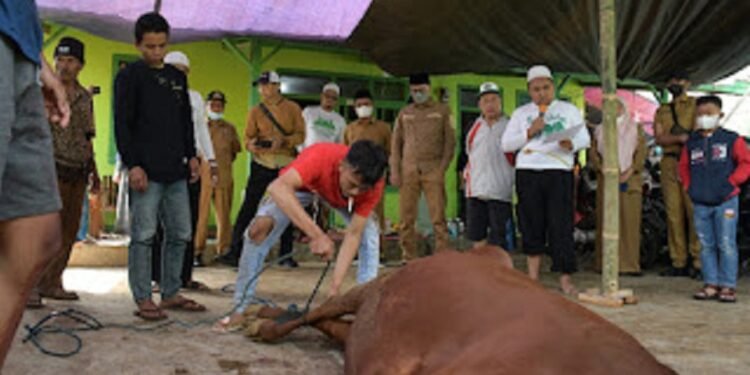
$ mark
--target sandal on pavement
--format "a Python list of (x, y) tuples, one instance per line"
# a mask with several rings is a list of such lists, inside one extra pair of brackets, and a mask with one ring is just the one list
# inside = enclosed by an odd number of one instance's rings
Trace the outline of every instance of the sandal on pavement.
[(716, 285), (707, 284), (692, 296), (697, 300), (710, 300), (719, 298), (719, 291)]
[(138, 310), (134, 311), (134, 315), (144, 320), (149, 321), (157, 321), (166, 319), (167, 315), (157, 306), (151, 301), (147, 301), (139, 304)]
[(178, 310), (190, 312), (199, 312), (206, 311), (206, 307), (204, 305), (200, 304), (193, 300), (178, 295), (169, 299), (160, 301), (160, 307), (164, 309)]
[(729, 303), (733, 303), (737, 301), (735, 289), (731, 288), (722, 288), (721, 292), (719, 292), (718, 298), (719, 302)]

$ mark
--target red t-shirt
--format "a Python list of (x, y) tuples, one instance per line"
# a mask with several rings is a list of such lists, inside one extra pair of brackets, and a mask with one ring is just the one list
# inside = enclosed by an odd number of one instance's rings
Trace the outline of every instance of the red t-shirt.
[[(329, 143), (320, 143), (305, 148), (295, 160), (282, 170), (280, 174), (285, 174), (290, 168), (296, 170), (302, 179), (303, 190), (314, 193), (322, 198), (331, 206), (335, 208), (348, 208), (348, 199), (342, 195), (339, 180), (339, 163), (344, 160), (350, 147), (341, 144)], [(378, 203), (383, 192), (385, 180), (381, 178), (373, 188), (359, 194), (353, 198), (353, 212), (360, 216), (367, 217)]]

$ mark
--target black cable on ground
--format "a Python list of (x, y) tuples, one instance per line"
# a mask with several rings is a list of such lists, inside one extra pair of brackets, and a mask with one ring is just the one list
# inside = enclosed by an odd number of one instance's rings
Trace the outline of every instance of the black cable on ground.
[[(79, 353), (83, 346), (83, 341), (77, 333), (88, 331), (96, 331), (108, 328), (130, 330), (138, 332), (151, 332), (163, 329), (174, 325), (189, 329), (203, 325), (213, 323), (222, 318), (230, 315), (246, 301), (250, 285), (264, 272), (272, 266), (290, 258), (300, 250), (296, 250), (267, 264), (256, 273), (247, 283), (244, 287), (242, 300), (221, 316), (192, 322), (188, 322), (177, 319), (172, 319), (149, 325), (126, 324), (120, 323), (102, 323), (91, 315), (72, 308), (61, 311), (54, 311), (44, 317), (32, 326), (24, 325), (27, 333), (22, 342), (24, 343), (31, 342), (42, 354), (63, 358), (74, 356)], [(328, 261), (316, 285), (308, 299), (304, 310), (299, 311), (296, 304), (289, 305), (287, 312), (279, 319), (284, 320), (292, 320), (303, 316), (309, 312), (309, 308), (321, 285), (331, 265), (331, 261)], [(69, 337), (74, 343), (74, 349), (66, 351), (56, 351), (46, 348), (40, 339), (45, 335), (61, 335)], [(277, 307), (272, 301), (252, 296), (252, 302), (269, 306)], [(63, 319), (76, 325), (70, 327), (52, 323), (58, 319)], [(230, 284), (220, 289), (224, 292), (234, 285)]]

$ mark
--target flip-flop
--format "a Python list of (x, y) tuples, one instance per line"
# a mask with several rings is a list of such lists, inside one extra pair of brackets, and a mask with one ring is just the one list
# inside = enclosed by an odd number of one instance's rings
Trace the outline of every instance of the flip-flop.
[(40, 295), (35, 295), (37, 296), (32, 296), (27, 299), (26, 306), (27, 309), (40, 309), (44, 307), (45, 306)]
[(189, 290), (196, 291), (211, 291), (211, 288), (209, 287), (205, 284), (201, 282), (193, 280), (191, 280), (185, 284), (184, 288)]
[(168, 317), (160, 308), (156, 307), (157, 308), (140, 308), (134, 311), (134, 315), (144, 320), (149, 321), (158, 321), (166, 319)]
[(165, 301), (161, 301), (159, 307), (163, 309), (177, 310), (191, 312), (202, 312), (207, 310), (205, 306), (196, 302), (196, 301), (181, 296), (177, 296)]
[(232, 317), (228, 316), (223, 318), (216, 322), (212, 328), (212, 331), (219, 333), (231, 333), (240, 331), (244, 328), (243, 324), (243, 320), (236, 322), (231, 323), (231, 318)]

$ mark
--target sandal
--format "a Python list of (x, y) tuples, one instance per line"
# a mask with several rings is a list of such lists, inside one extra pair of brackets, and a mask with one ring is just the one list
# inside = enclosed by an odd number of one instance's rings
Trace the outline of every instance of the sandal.
[(157, 306), (151, 300), (139, 303), (138, 310), (134, 311), (134, 315), (144, 320), (149, 321), (157, 321), (166, 319), (167, 315)]
[(239, 331), (244, 328), (244, 319), (241, 315), (240, 317), (230, 315), (223, 318), (216, 322), (212, 328), (212, 331), (219, 333), (230, 333)]
[(160, 306), (161, 308), (166, 309), (178, 310), (190, 312), (199, 312), (206, 311), (206, 307), (204, 305), (200, 304), (193, 300), (178, 295), (169, 299), (161, 301)]
[(26, 308), (31, 309), (40, 309), (44, 307), (45, 306), (39, 293), (35, 291), (33, 291), (31, 295), (28, 298), (26, 304)]
[(201, 282), (193, 280), (192, 280), (185, 283), (184, 288), (189, 290), (198, 291), (210, 291), (211, 289), (205, 284)]
[(707, 284), (692, 296), (696, 300), (710, 300), (719, 298), (719, 291), (716, 285)]
[(736, 292), (734, 288), (722, 288), (721, 292), (719, 292), (718, 297), (719, 302), (730, 303), (735, 303), (737, 300), (736, 296)]

